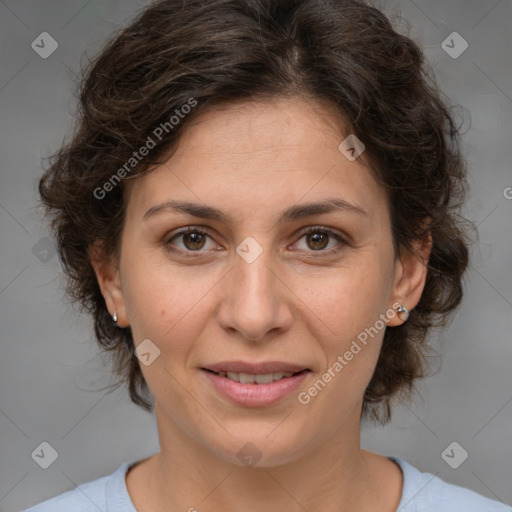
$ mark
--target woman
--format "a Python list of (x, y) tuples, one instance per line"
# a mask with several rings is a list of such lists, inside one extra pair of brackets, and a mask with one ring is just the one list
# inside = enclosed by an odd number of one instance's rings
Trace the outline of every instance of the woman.
[(410, 39), (398, 34), (380, 11), (358, 0), (224, 0), (179, 2), (167, 0), (150, 5), (128, 28), (116, 35), (87, 70), (80, 93), (81, 116), (73, 140), (56, 155), (40, 182), (40, 194), (50, 216), (69, 283), (69, 293), (93, 315), (97, 341), (114, 355), (116, 372), (127, 381), (131, 400), (156, 414), (161, 451), (148, 458), (123, 465), (114, 473), (28, 509), (33, 512), (93, 510), (130, 511), (328, 510), (393, 512), (510, 511), (510, 507), (423, 473), (403, 460), (360, 449), (361, 417), (389, 422), (393, 400), (411, 395), (415, 379), (425, 374), (425, 340), (432, 326), (444, 324), (462, 300), (461, 280), (468, 263), (467, 231), (457, 212), (465, 191), (465, 166), (453, 120), (425, 66), (420, 48)]

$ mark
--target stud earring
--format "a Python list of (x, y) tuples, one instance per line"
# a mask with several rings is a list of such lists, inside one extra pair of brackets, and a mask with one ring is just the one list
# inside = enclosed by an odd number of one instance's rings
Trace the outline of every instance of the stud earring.
[(112, 317), (112, 318), (115, 324), (116, 322), (116, 325), (118, 320), (117, 313), (118, 312), (115, 312), (113, 316)]
[(400, 306), (397, 310), (397, 312), (401, 319), (405, 322), (406, 322), (409, 316), (409, 311), (405, 306), (401, 305)]

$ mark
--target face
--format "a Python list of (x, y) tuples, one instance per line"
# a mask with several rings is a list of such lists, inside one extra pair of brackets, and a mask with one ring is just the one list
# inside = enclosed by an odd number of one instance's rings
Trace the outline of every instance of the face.
[(163, 165), (133, 182), (129, 190), (119, 266), (96, 272), (111, 314), (117, 310), (120, 326), (131, 326), (136, 347), (142, 344), (148, 365), (140, 366), (154, 397), (160, 427), (184, 434), (217, 456), (241, 464), (237, 454), (250, 441), (261, 453), (260, 465), (278, 465), (307, 453), (345, 429), (358, 428), (362, 401), (377, 361), (386, 322), (391, 326), (402, 323), (392, 308), (399, 301), (411, 310), (419, 299), (424, 281), (424, 268), (394, 254), (386, 195), (359, 158), (351, 162), (337, 147), (346, 137), (328, 107), (298, 99), (284, 99), (271, 102), (238, 105), (205, 113), (183, 135), (176, 153)]

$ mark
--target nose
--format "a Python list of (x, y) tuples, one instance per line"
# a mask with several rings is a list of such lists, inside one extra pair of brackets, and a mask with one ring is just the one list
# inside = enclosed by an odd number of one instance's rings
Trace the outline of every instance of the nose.
[(238, 332), (244, 339), (252, 341), (260, 341), (286, 331), (291, 325), (293, 318), (290, 302), (292, 293), (286, 285), (282, 268), (273, 256), (269, 248), (264, 248), (262, 253), (252, 263), (236, 254), (234, 258), (234, 266), (226, 277), (221, 296), (221, 301), (217, 311), (218, 322), (225, 330)]

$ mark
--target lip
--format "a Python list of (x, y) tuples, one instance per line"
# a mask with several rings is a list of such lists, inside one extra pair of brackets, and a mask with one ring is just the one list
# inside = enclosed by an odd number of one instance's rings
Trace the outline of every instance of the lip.
[(207, 365), (201, 368), (217, 372), (223, 372), (246, 373), (255, 375), (260, 374), (265, 374), (279, 372), (298, 372), (304, 370), (309, 370), (308, 366), (298, 364), (279, 361), (271, 361), (256, 363), (251, 363), (239, 360), (235, 361), (225, 361)]
[[(247, 407), (262, 407), (272, 405), (290, 395), (301, 385), (304, 380), (311, 372), (308, 369), (295, 375), (267, 384), (259, 384), (255, 383), (243, 384), (211, 372), (201, 367), (201, 371), (213, 386), (217, 393), (235, 403)], [(257, 372), (254, 374), (263, 373), (274, 373), (268, 370), (264, 372)], [(254, 368), (255, 364), (250, 366)], [(235, 367), (240, 368), (240, 366), (232, 366)], [(234, 370), (228, 370), (239, 373)], [(253, 373), (247, 371), (244, 373)]]

